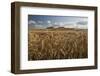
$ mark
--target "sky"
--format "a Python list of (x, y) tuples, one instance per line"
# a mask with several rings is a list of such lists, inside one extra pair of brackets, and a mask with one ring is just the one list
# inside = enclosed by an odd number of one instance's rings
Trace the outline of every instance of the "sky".
[(46, 15), (28, 15), (28, 26), (32, 28), (41, 29), (43, 29), (49, 27), (57, 27), (55, 28), (59, 27), (72, 28), (80, 28), (87, 29), (88, 21), (88, 17), (84, 17), (72, 16), (60, 16)]

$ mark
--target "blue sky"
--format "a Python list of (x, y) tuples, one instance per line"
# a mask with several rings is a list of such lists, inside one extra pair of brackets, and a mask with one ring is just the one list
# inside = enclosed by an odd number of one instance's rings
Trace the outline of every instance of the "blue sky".
[(42, 28), (43, 30), (43, 28), (52, 27), (77, 27), (75, 26), (79, 27), (83, 27), (84, 28), (85, 27), (86, 28), (88, 24), (88, 18), (86, 17), (70, 16), (59, 16), (45, 15), (28, 15), (28, 26), (32, 28), (38, 28), (36, 29), (40, 28), (38, 29)]

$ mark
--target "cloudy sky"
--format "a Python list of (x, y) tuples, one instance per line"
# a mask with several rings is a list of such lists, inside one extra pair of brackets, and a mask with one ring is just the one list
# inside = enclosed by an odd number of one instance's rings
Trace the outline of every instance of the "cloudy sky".
[(71, 16), (58, 16), (44, 15), (28, 15), (28, 25), (29, 27), (38, 29), (39, 28), (40, 29), (41, 27), (41, 29), (49, 27), (65, 27), (66, 28), (71, 27), (78, 28), (76, 27), (82, 28), (86, 28), (87, 29), (88, 22), (88, 18), (87, 17), (83, 17)]

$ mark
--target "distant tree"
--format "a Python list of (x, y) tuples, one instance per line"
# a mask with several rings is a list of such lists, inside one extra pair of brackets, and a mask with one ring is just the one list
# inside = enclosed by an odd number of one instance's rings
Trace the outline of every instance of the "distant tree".
[(53, 29), (55, 27), (47, 27), (47, 29)]

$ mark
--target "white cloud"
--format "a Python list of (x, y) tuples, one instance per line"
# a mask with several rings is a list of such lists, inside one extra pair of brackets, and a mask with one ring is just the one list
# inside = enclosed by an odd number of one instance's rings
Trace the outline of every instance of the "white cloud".
[(49, 24), (51, 24), (51, 21), (49, 20), (46, 22)]
[(35, 25), (35, 28), (39, 29), (46, 28), (42, 26), (44, 25)]
[(81, 25), (73, 24), (71, 25), (70, 23), (69, 25), (67, 24), (63, 26), (66, 28), (74, 28), (83, 29), (87, 29), (89, 27), (87, 25), (83, 25), (79, 24)]
[(59, 26), (63, 27), (64, 23), (62, 21), (61, 23), (60, 21)]
[(57, 21), (56, 23), (55, 21), (54, 25), (58, 25)]
[(42, 24), (44, 22), (42, 21), (38, 21), (38, 23)]
[(28, 24), (36, 24), (36, 21), (33, 20), (29, 20)]

